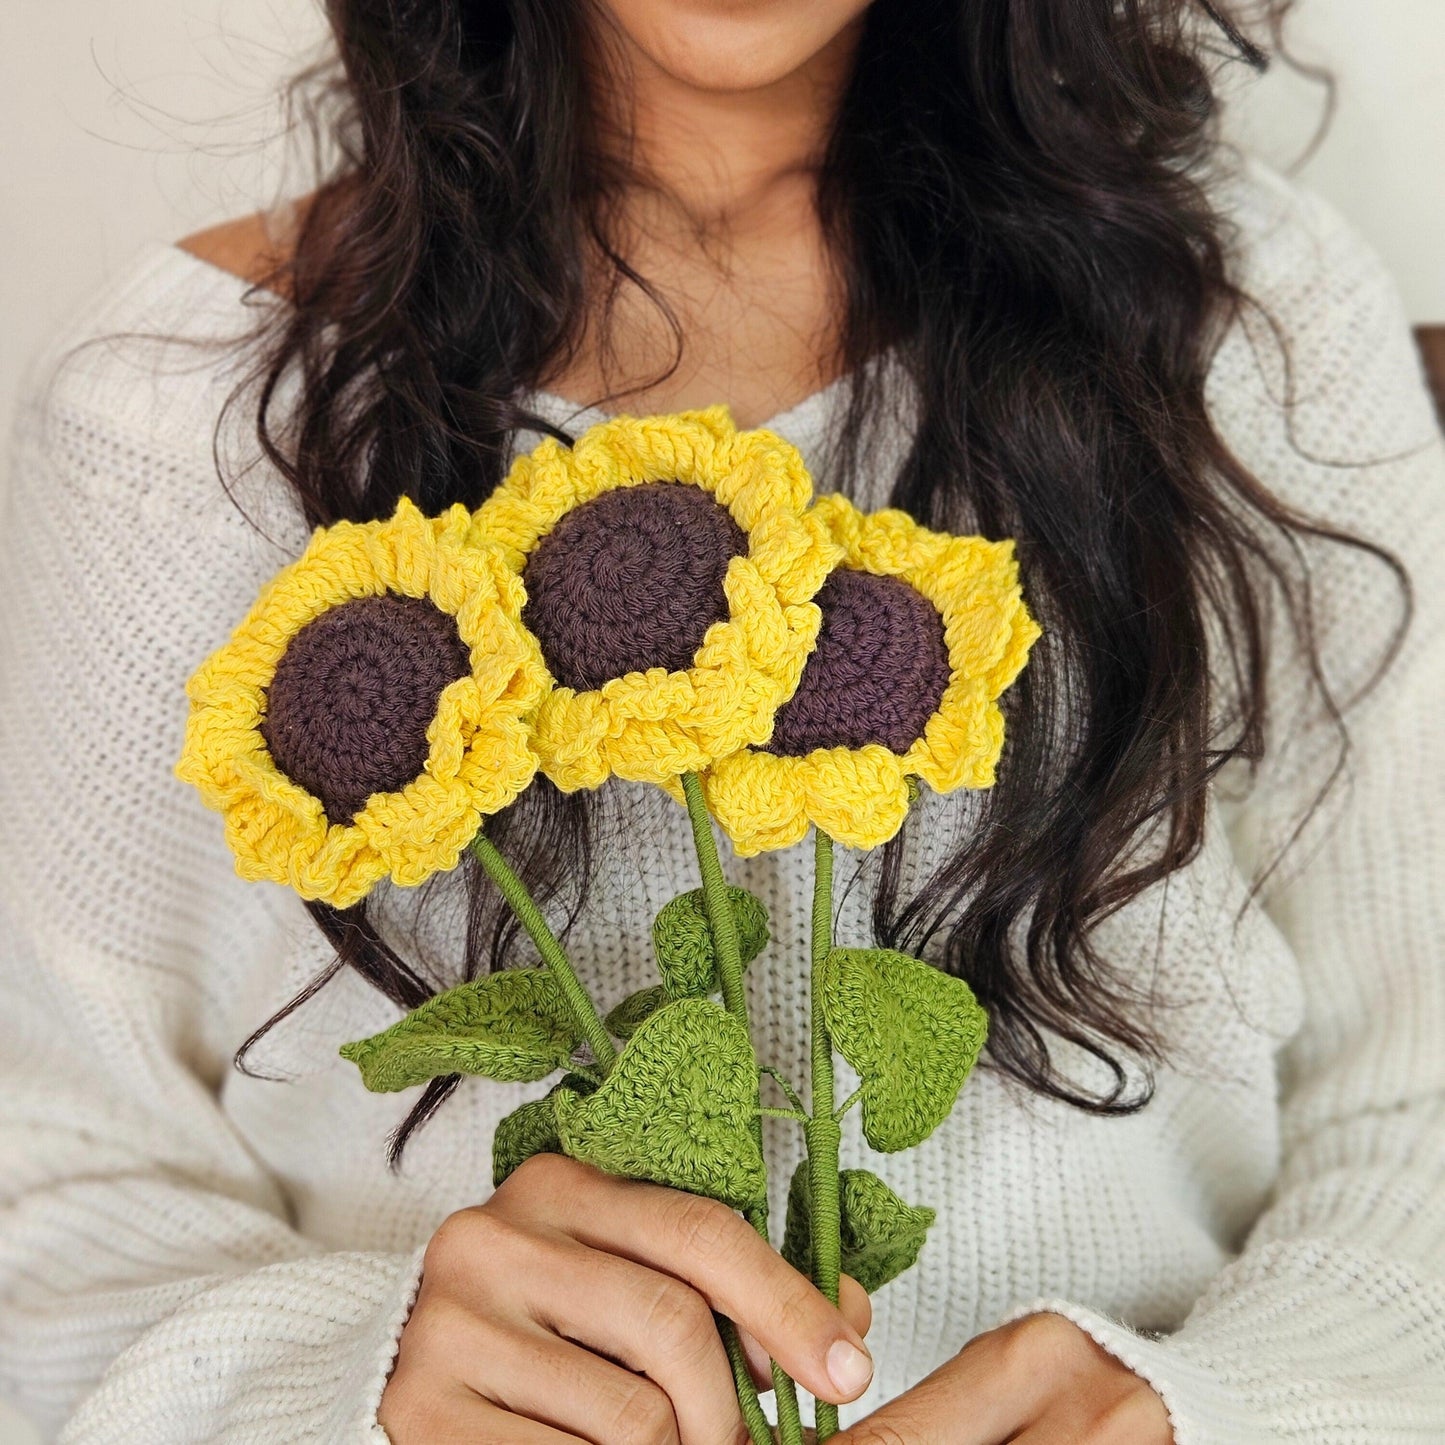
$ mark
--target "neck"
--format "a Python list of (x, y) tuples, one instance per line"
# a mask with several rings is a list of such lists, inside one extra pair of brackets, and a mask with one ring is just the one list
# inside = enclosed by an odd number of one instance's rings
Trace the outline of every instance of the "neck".
[(696, 240), (697, 234), (739, 236), (744, 232), (770, 229), (800, 195), (811, 196), (833, 121), (852, 67), (862, 24), (860, 17), (795, 70), (762, 85), (731, 87), (695, 85), (663, 68), (622, 31), (608, 37), (608, 44), (590, 46), (589, 83), (599, 142), (605, 154), (624, 163), (623, 210), (638, 219), (645, 215), (655, 237), (659, 225)]

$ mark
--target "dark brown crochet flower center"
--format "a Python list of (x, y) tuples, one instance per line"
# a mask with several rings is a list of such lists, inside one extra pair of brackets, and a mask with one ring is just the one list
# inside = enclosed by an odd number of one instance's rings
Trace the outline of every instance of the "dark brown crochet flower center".
[(676, 672), (691, 667), (708, 627), (729, 615), (723, 584), (730, 559), (747, 551), (747, 538), (725, 509), (700, 487), (662, 481), (610, 490), (569, 512), (532, 552), (522, 576), (529, 599), (522, 617), (539, 642), (549, 669), (561, 684), (579, 690), (593, 690), (611, 679), (657, 667)]
[(386, 594), (342, 602), (301, 628), (286, 648), (269, 687), (261, 733), (278, 769), (321, 801), (330, 823), (349, 823), (373, 793), (399, 790), (421, 774), (429, 751), (426, 733), (434, 717), (441, 691), (470, 670), (469, 651), (457, 632), (455, 620), (428, 600)]
[(823, 617), (818, 642), (806, 664), (794, 696), (777, 711), (773, 737), (765, 751), (798, 758), (818, 748), (841, 747), (856, 749), (876, 742), (901, 755), (920, 737), (939, 704), (951, 676), (942, 618), (929, 601), (902, 579), (842, 568), (831, 574), (816, 596)]

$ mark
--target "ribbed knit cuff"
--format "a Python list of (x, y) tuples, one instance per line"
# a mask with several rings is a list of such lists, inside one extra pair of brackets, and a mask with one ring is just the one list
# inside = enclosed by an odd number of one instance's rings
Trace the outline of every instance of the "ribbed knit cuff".
[(338, 1394), (337, 1428), (326, 1437), (344, 1445), (391, 1445), (390, 1438), (377, 1419), (378, 1408), (395, 1360), (399, 1339), (414, 1306), (420, 1283), (425, 1247), (421, 1247), (403, 1258), (393, 1287), (359, 1343), (351, 1365), (342, 1380)]
[(1168, 1337), (1146, 1336), (1097, 1311), (1065, 1300), (1042, 1298), (1011, 1311), (998, 1322), (1005, 1325), (1032, 1313), (1054, 1313), (1069, 1319), (1110, 1354), (1151, 1386), (1165, 1404), (1174, 1434), (1175, 1445), (1278, 1445), (1279, 1437), (1264, 1424), (1245, 1399), (1209, 1369), (1187, 1355)]

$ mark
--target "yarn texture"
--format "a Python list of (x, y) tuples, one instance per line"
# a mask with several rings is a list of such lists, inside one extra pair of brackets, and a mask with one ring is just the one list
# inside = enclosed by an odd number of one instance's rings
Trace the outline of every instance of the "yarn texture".
[(390, 1028), (369, 1039), (343, 1045), (340, 1053), (359, 1067), (367, 1089), (388, 1093), (407, 1089), (441, 1075), (461, 1072), (507, 1082), (524, 1082), (543, 1078), (567, 1065), (580, 1040), (560, 990), (548, 972), (537, 968), (499, 971), (447, 991), (420, 1006)]
[[(560, 680), (539, 706), (532, 738), (544, 773), (563, 791), (597, 787), (610, 775), (657, 784), (702, 767), (745, 744), (767, 741), (778, 704), (792, 694), (822, 620), (814, 598), (841, 552), (808, 506), (813, 494), (807, 469), (796, 448), (766, 430), (738, 431), (725, 405), (660, 417), (619, 417), (593, 426), (569, 449), (548, 438), (530, 454), (518, 456), (507, 478), (475, 513), (472, 537), (498, 545), (520, 578), (526, 576), (535, 553), (547, 565), (544, 538), (606, 494), (629, 488), (645, 488), (644, 510), (655, 506), (658, 485), (697, 488), (727, 514), (748, 547), (728, 561), (721, 579), (727, 615), (706, 628), (688, 667), (648, 666), (579, 690)], [(596, 628), (586, 617), (610, 617), (603, 670), (643, 654), (611, 651), (624, 629), (641, 629), (657, 643), (661, 633), (647, 619), (625, 616), (628, 603), (593, 598), (559, 634), (567, 586), (587, 586), (587, 574), (568, 584), (544, 565), (540, 580), (545, 631), (564, 638), (560, 665), (567, 670)], [(624, 567), (634, 582), (637, 563), (636, 507), (630, 503), (592, 512), (585, 545), (588, 557), (627, 557)], [(701, 544), (711, 560), (734, 534), (690, 503), (688, 539), (672, 538), (659, 556), (659, 586), (677, 585), (679, 568)], [(689, 628), (707, 615), (696, 606), (696, 578), (682, 589)], [(663, 515), (682, 516), (674, 501)], [(601, 534), (605, 528), (617, 534), (609, 544)], [(605, 566), (600, 581), (616, 580)]]
[[(915, 778), (939, 792), (992, 786), (1005, 731), (997, 699), (1018, 675), (1041, 631), (1023, 601), (1012, 542), (930, 532), (901, 511), (885, 509), (867, 515), (841, 495), (825, 495), (811, 509), (843, 554), (841, 566), (861, 574), (857, 581), (841, 572), (830, 593), (838, 622), (829, 646), (814, 653), (819, 669), (781, 713), (779, 738), (765, 748), (749, 747), (720, 758), (702, 773), (706, 802), (740, 856), (794, 846), (813, 824), (847, 847), (873, 849), (896, 835), (911, 805)], [(877, 672), (899, 682), (876, 740), (870, 732), (867, 709), (878, 704)], [(873, 670), (837, 659), (846, 643), (861, 641), (881, 660)], [(935, 651), (931, 614), (940, 618), (947, 663)], [(831, 718), (840, 735), (831, 745), (808, 747), (828, 738)]]
[(702, 490), (663, 482), (606, 492), (568, 513), (538, 545), (522, 571), (528, 597), (523, 619), (540, 641), (548, 665), (561, 684), (579, 691), (599, 688), (612, 679), (654, 668), (679, 672), (688, 670), (710, 626), (727, 618), (728, 604), (723, 585), (730, 561), (747, 550), (747, 539), (725, 509)]
[(612, 1172), (662, 1183), (721, 1200), (743, 1211), (765, 1199), (766, 1180), (762, 1158), (753, 1143), (754, 1106), (757, 1095), (757, 1060), (742, 1025), (717, 1004), (704, 1000), (681, 1000), (665, 1005), (639, 1027), (603, 1084), (585, 1098), (564, 1090), (552, 1096), (561, 1143), (566, 1154)]
[(901, 580), (845, 567), (832, 572), (817, 597), (822, 617), (821, 632), (792, 697), (779, 708), (768, 752), (795, 758), (823, 748), (859, 749), (874, 743), (902, 755), (919, 739), (941, 702), (951, 674), (942, 620), (928, 600)]
[[(933, 1208), (909, 1206), (878, 1176), (867, 1170), (846, 1169), (840, 1175), (842, 1236), (840, 1268), (872, 1294), (915, 1265), (937, 1215)], [(789, 1188), (786, 1230), (780, 1252), (801, 1272), (809, 1273), (812, 1244), (810, 1222), (812, 1189), (806, 1161), (795, 1171)]]
[[(701, 997), (718, 991), (722, 985), (715, 943), (709, 926), (702, 889), (694, 889), (673, 899), (660, 910), (652, 926), (653, 945), (665, 990), (672, 998)], [(766, 907), (744, 888), (732, 886), (726, 890), (736, 922), (741, 962), (745, 967), (759, 955), (770, 939)]]
[[(538, 766), (527, 725), (549, 681), (535, 641), (520, 623), (524, 591), (497, 551), (470, 541), (471, 516), (463, 506), (429, 520), (405, 497), (387, 521), (317, 529), (303, 554), (268, 582), (228, 642), (195, 671), (185, 688), (191, 704), (177, 777), (196, 786), (207, 805), (224, 814), (226, 838), (241, 878), (286, 882), (302, 896), (348, 908), (384, 877), (410, 887), (454, 866), (484, 817), (505, 808), (530, 782)], [(400, 746), (391, 738), (382, 746), (363, 715), (368, 699), (407, 723)], [(328, 818), (327, 801), (280, 767), (267, 744), (274, 735), (284, 757), (329, 794), (339, 817)], [(415, 759), (420, 765), (414, 778), (363, 796), (369, 783), (397, 783), (396, 766)], [(427, 618), (420, 643), (410, 634), (398, 654), (400, 619)], [(382, 774), (366, 777), (359, 758), (385, 754)], [(280, 718), (268, 716), (268, 691), (279, 682)], [(430, 604), (439, 619), (406, 606), (406, 599)], [(308, 730), (322, 719), (326, 737)], [(424, 721), (424, 754), (416, 733)]]
[(493, 1185), (498, 1188), (526, 1160), (540, 1153), (561, 1153), (561, 1142), (552, 1102), (550, 1097), (527, 1102), (498, 1122), (493, 1137)]
[[(294, 888), (242, 881), (215, 814), (171, 770), (186, 726), (185, 680), (307, 542), (309, 527), (234, 410), (219, 442), (250, 524), (216, 482), (211, 445), (221, 405), (242, 371), (189, 344), (84, 341), (127, 332), (224, 341), (252, 327), (257, 294), (188, 254), (157, 243), (142, 249), (58, 337), (21, 397), (0, 542), (0, 1388), (65, 1445), (197, 1441), (386, 1445), (375, 1412), (418, 1286), (424, 1246), (447, 1214), (487, 1199), (499, 1123), (549, 1085), (467, 1078), (390, 1171), (385, 1142), (413, 1099), (366, 1093), (336, 1044), (390, 1028), (401, 1011), (347, 970), (256, 1045), (251, 1077), (232, 1068), (234, 1047), (332, 961)], [(1213, 362), (1208, 402), (1227, 443), (1285, 502), (1396, 549), (1414, 575), (1416, 618), (1399, 657), (1370, 697), (1350, 709), (1350, 774), (1252, 895), (1334, 766), (1337, 741), (1287, 628), (1271, 637), (1271, 714), (1259, 774), (1232, 767), (1211, 783), (1199, 854), (1100, 924), (1093, 944), (1122, 982), (1158, 992), (1171, 1049), (1151, 1105), (1129, 1118), (1093, 1118), (976, 1069), (954, 1111), (916, 1149), (872, 1154), (856, 1109), (842, 1120), (842, 1169), (871, 1168), (906, 1205), (941, 1207), (917, 1262), (873, 1296), (874, 1382), (845, 1424), (916, 1383), (983, 1331), (1035, 1307), (1065, 1313), (1164, 1395), (1179, 1445), (1412, 1445), (1441, 1438), (1445, 1396), (1445, 673), (1445, 456), (1394, 285), (1367, 245), (1320, 200), (1257, 167), (1214, 193), (1236, 235), (1232, 269), (1291, 344), (1287, 374), (1270, 329), (1246, 307)], [(617, 781), (593, 897), (566, 940), (607, 1009), (658, 980), (649, 939), (659, 909), (697, 884), (686, 812), (652, 787)], [(737, 858), (722, 841), (728, 879), (765, 903), (774, 940), (746, 971), (757, 1053), (795, 1080), (808, 1075), (810, 863), (806, 848)], [(1400, 612), (1394, 580), (1371, 556), (1308, 542), (1323, 665), (1346, 699), (1369, 676)], [(455, 869), (414, 890), (381, 881), (370, 901), (390, 937), (453, 961), (466, 937), (465, 878)], [(895, 843), (902, 897), (919, 890), (976, 827), (981, 794), (923, 789)], [(856, 505), (884, 507), (912, 439), (908, 377), (889, 366)], [(768, 423), (804, 454), (821, 493), (841, 485), (830, 458), (843, 387)], [(873, 864), (839, 850), (836, 925), (840, 940), (867, 941)], [(780, 1227), (802, 1146), (795, 1125), (763, 1121), (772, 1218)], [(550, 423), (575, 432), (597, 418), (555, 398), (528, 398)], [(1073, 1080), (1108, 1087), (1095, 1063), (1049, 1040)], [(540, 962), (524, 937), (515, 964)], [(840, 1098), (858, 1082), (839, 1064)]]
[(470, 673), (469, 655), (453, 620), (427, 600), (387, 594), (341, 603), (311, 621), (291, 639), (266, 690), (265, 716), (259, 729), (274, 762), (282, 773), (320, 799), (330, 822), (350, 823), (374, 793), (398, 791), (423, 772), (429, 749), (427, 733), (445, 687)]
[(862, 1130), (872, 1148), (887, 1152), (911, 1148), (923, 1141), (946, 1118), (986, 1041), (987, 1019), (966, 983), (917, 958), (887, 949), (833, 948), (821, 968), (821, 1003), (834, 1044), (861, 1077)]

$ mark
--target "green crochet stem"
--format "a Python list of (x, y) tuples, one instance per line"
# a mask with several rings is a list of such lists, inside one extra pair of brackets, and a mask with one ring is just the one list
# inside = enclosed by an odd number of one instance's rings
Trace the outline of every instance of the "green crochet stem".
[(478, 832), (470, 847), (525, 929), (562, 993), (579, 1032), (589, 1045), (603, 1073), (609, 1072), (617, 1057), (617, 1050), (590, 996), (570, 963), (563, 949), (525, 886), (484, 833)]
[(772, 1432), (761, 1406), (757, 1389), (735, 1324), (724, 1316), (718, 1316), (718, 1324), (732, 1369), (739, 1405), (753, 1445), (774, 1445)]
[[(779, 1438), (782, 1445), (804, 1445), (803, 1427), (795, 1383), (775, 1360), (771, 1360), (770, 1365), (779, 1424)], [(763, 1239), (770, 1242), (767, 1206), (763, 1206), (746, 1212), (745, 1217)], [(755, 1124), (757, 1134), (761, 1134), (760, 1119)], [(770, 1445), (773, 1437), (769, 1433), (768, 1439)]]
[(796, 1387), (795, 1383), (775, 1361), (770, 1362), (779, 1427), (779, 1438), (783, 1445), (803, 1445), (804, 1434)]
[(748, 1015), (736, 919), (731, 906), (701, 782), (694, 772), (681, 775), (702, 879), (705, 906), (713, 937), (725, 1006), (747, 1027)]
[[(582, 1037), (587, 1041), (604, 1075), (611, 1070), (618, 1052), (591, 998), (528, 890), (484, 832), (478, 832), (470, 847), (527, 932), (560, 989)], [(739, 1403), (753, 1445), (774, 1445), (774, 1438), (764, 1412), (734, 1323), (720, 1317), (720, 1328), (734, 1376)], [(722, 880), (715, 844), (707, 823), (707, 838), (711, 848), (712, 870), (718, 881), (723, 913), (731, 930), (731, 955), (737, 978), (737, 998), (744, 1010), (742, 1018), (746, 1025), (745, 1003), (741, 993), (742, 967), (735, 923)], [(781, 1420), (788, 1414), (786, 1401), (790, 1396), (792, 1417), (798, 1418), (796, 1395), (790, 1380), (773, 1364)], [(711, 912), (714, 900), (709, 896), (710, 923), (714, 931), (714, 945), (722, 957), (726, 945), (718, 942), (716, 921)], [(750, 1221), (767, 1238), (766, 1210), (759, 1219), (750, 1214)], [(785, 1445), (800, 1445), (802, 1434), (800, 1422), (794, 1435), (784, 1434)]]
[[(566, 1000), (580, 1034), (587, 1040), (604, 1075), (616, 1061), (617, 1051), (592, 1000), (528, 890), (486, 835), (479, 831), (470, 848), (499, 889), (532, 940)], [(773, 1445), (773, 1438), (734, 1325), (729, 1321), (721, 1321), (724, 1342), (733, 1368), (739, 1404), (754, 1445)]]
[[(821, 828), (815, 828), (815, 873), (812, 918), (811, 1027), (811, 1116), (805, 1127), (811, 1191), (810, 1225), (813, 1282), (834, 1305), (838, 1302), (841, 1261), (840, 1153), (841, 1127), (835, 1113), (832, 1043), (822, 1005), (821, 968), (832, 946), (833, 853), (832, 840)], [(815, 1436), (820, 1445), (839, 1430), (838, 1406), (822, 1401), (815, 1401)]]
[[(701, 782), (696, 773), (688, 772), (681, 776), (703, 886), (704, 904), (712, 934), (724, 1004), (751, 1035), (736, 918), (731, 905)], [(801, 1445), (803, 1437), (795, 1384), (776, 1363), (771, 1363), (782, 1445)], [(747, 1212), (746, 1217), (764, 1240), (769, 1240), (767, 1204)], [(760, 1154), (762, 1150), (761, 1115), (754, 1118), (753, 1130)]]

